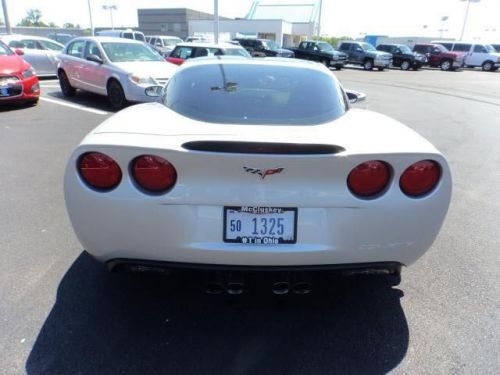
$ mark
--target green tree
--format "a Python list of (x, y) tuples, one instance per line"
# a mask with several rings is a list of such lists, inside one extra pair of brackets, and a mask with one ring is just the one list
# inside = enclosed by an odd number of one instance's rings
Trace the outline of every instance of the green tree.
[(44, 26), (48, 26), (42, 21), (41, 20), (42, 16), (42, 12), (38, 9), (34, 8), (32, 8), (27, 11), (27, 13), (26, 17), (22, 19), (18, 26), (39, 26), (43, 27)]
[(59, 28), (59, 26), (53, 22), (49, 22), (48, 25), (48, 27), (55, 28)]
[(65, 28), (72, 29), (77, 27), (72, 23), (68, 22), (63, 24), (63, 28)]

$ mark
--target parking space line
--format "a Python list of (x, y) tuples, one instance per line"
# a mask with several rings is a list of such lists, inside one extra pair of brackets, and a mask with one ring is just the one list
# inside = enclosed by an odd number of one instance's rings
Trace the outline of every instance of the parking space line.
[(109, 113), (104, 111), (103, 111), (86, 107), (82, 105), (77, 104), (69, 103), (62, 101), (51, 99), (41, 96), (40, 95), (40, 100), (59, 105), (64, 106), (75, 109), (101, 115), (106, 115)]

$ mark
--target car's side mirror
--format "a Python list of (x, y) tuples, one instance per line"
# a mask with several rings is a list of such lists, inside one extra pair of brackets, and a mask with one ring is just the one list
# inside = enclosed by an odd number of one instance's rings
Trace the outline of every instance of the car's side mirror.
[(353, 104), (358, 102), (363, 101), (366, 99), (366, 94), (351, 90), (346, 90), (346, 94), (349, 101), (349, 103)]
[(146, 96), (151, 97), (160, 97), (163, 89), (163, 86), (150, 86), (145, 89), (145, 92)]
[(86, 57), (86, 60), (94, 62), (99, 64), (103, 64), (103, 62), (102, 58), (96, 55), (92, 54)]
[(22, 56), (20, 55), (24, 55), (24, 51), (20, 49), (15, 49), (15, 51), (14, 51), (16, 54)]

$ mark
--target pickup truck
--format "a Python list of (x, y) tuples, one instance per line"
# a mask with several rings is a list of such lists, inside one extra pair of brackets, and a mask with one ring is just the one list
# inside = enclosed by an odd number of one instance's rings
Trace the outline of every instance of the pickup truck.
[(316, 61), (321, 63), (328, 67), (333, 66), (338, 70), (343, 68), (347, 60), (347, 55), (334, 49), (330, 44), (320, 41), (302, 41), (297, 48), (287, 48), (295, 53), (295, 57), (301, 59)]
[(383, 71), (386, 68), (390, 67), (392, 63), (392, 55), (388, 53), (376, 50), (371, 44), (363, 42), (350, 41), (346, 42), (340, 42), (339, 51), (346, 53), (348, 57), (346, 63), (360, 65), (366, 70), (372, 70), (375, 66), (379, 71)]
[(428, 59), (428, 65), (432, 67), (438, 67), (444, 71), (449, 71), (454, 70), (463, 66), (465, 57), (465, 52), (452, 52), (448, 51), (445, 47), (439, 44), (425, 43), (419, 43), (414, 46), (413, 51), (422, 54), (426, 55)]
[(376, 48), (377, 50), (386, 52), (392, 54), (393, 60), (392, 66), (401, 68), (403, 70), (408, 70), (410, 69), (417, 70), (427, 63), (427, 59), (425, 55), (417, 53), (412, 51), (408, 46), (400, 44), (379, 44)]

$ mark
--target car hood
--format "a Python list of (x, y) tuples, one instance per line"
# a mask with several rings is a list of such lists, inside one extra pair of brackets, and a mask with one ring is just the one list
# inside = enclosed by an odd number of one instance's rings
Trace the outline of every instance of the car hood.
[(374, 51), (367, 51), (368, 54), (371, 54), (375, 56), (382, 57), (392, 57), (392, 54), (386, 52), (380, 51), (376, 51), (376, 50)]
[(116, 66), (128, 73), (135, 74), (146, 77), (161, 78), (170, 78), (174, 74), (178, 67), (177, 65), (170, 63), (166, 61), (135, 61), (131, 62), (124, 62), (112, 63)]
[(25, 70), (29, 68), (30, 65), (20, 57), (14, 54), (15, 55), (0, 56), (0, 74), (9, 74), (20, 73)]

